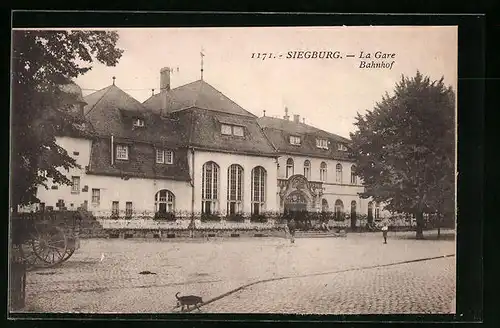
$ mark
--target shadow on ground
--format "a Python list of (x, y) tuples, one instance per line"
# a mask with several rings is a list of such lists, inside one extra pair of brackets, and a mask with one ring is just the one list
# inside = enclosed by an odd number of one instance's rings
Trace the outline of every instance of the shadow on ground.
[[(423, 240), (434, 240), (451, 241), (455, 240), (455, 232), (453, 231), (448, 231), (440, 232), (442, 233), (438, 236), (437, 232), (433, 231), (432, 233), (426, 233), (424, 230), (423, 234), (424, 238)], [(407, 240), (411, 239), (416, 240), (416, 233), (408, 234), (401, 234), (395, 233), (395, 235), (388, 234), (391, 239), (403, 239)]]

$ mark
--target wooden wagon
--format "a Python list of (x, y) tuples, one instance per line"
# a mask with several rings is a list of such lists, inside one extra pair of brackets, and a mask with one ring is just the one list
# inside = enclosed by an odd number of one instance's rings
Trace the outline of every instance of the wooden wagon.
[(79, 236), (80, 224), (83, 215), (78, 211), (42, 211), (44, 212), (24, 213), (17, 213), (12, 215), (11, 220), (11, 231), (12, 249), (21, 259), (26, 265), (27, 269), (56, 266), (68, 260), (80, 246)]

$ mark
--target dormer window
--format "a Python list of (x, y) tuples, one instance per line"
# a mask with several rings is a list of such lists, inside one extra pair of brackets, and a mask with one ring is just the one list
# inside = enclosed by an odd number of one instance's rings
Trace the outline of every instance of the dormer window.
[(144, 120), (141, 118), (136, 118), (133, 123), (133, 126), (136, 127), (144, 127)]
[(324, 139), (316, 139), (316, 144), (317, 148), (326, 149), (328, 149), (328, 140)]
[(222, 124), (221, 127), (221, 133), (224, 135), (231, 135), (243, 137), (244, 135), (244, 128), (241, 126), (234, 125)]
[(116, 159), (119, 160), (128, 160), (128, 146), (126, 145), (117, 145), (116, 148)]
[(290, 136), (290, 140), (289, 138), (290, 144), (295, 145), (300, 145), (301, 143), (301, 138), (297, 136)]
[(347, 147), (343, 144), (338, 144), (338, 150), (343, 151), (347, 151)]
[(172, 164), (173, 162), (173, 151), (160, 149), (157, 149), (156, 152), (156, 163), (161, 164)]

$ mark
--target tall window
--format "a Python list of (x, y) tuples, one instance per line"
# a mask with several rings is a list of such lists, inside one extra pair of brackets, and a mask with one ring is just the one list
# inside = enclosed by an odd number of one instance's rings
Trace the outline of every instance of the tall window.
[(219, 167), (216, 163), (212, 162), (208, 162), (203, 165), (202, 172), (202, 212), (206, 214), (210, 214), (218, 210), (218, 198), (219, 182)]
[(243, 169), (240, 165), (234, 164), (228, 168), (228, 175), (227, 204), (227, 213), (231, 215), (242, 212), (242, 200), (243, 178)]
[(128, 146), (126, 145), (117, 145), (116, 148), (116, 159), (121, 160), (128, 160)]
[(71, 193), (80, 193), (80, 177), (78, 176), (73, 176), (72, 179)]
[(132, 202), (126, 202), (126, 213), (125, 213), (127, 218), (131, 218), (133, 213), (133, 206)]
[(95, 205), (99, 205), (100, 203), (100, 189), (92, 189), (92, 204)]
[(324, 182), (326, 182), (327, 178), (327, 164), (324, 162), (323, 161), (320, 165), (320, 180)]
[(355, 169), (356, 169), (355, 165), (352, 165), (351, 168), (351, 184), (357, 184), (357, 177), (355, 173)]
[(175, 197), (173, 193), (168, 190), (164, 189), (159, 191), (158, 191), (155, 196), (155, 211), (158, 213), (162, 213), (173, 212), (175, 207)]
[(305, 160), (304, 163), (304, 175), (308, 181), (309, 179), (310, 181), (310, 167), (311, 165), (309, 160)]
[(263, 167), (259, 166), (252, 169), (252, 214), (258, 214), (265, 210), (266, 192), (265, 188), (266, 186), (266, 171)]
[(342, 183), (342, 166), (339, 162), (336, 166), (336, 182)]
[(337, 220), (341, 220), (343, 217), (343, 209), (344, 211), (343, 202), (339, 199), (337, 199), (335, 203), (335, 216)]
[(112, 204), (112, 216), (117, 217), (119, 216), (119, 202), (117, 201), (113, 201)]
[(375, 203), (375, 212), (374, 217), (376, 221), (379, 221), (380, 219), (380, 207), (379, 203)]
[(156, 152), (156, 163), (163, 164), (163, 163), (168, 164), (172, 164), (173, 162), (173, 152), (171, 151), (161, 149), (157, 149)]
[(292, 158), (289, 158), (286, 163), (286, 178), (288, 178), (294, 175), (294, 162)]

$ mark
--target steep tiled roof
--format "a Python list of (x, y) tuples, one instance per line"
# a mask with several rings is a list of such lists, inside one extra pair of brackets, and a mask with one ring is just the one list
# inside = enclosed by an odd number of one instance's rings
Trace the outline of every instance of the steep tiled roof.
[[(183, 144), (186, 139), (185, 128), (176, 120), (149, 111), (138, 101), (114, 85), (108, 87), (89, 95), (84, 98), (88, 104), (85, 108), (85, 116), (92, 124), (95, 130), (99, 135), (119, 137), (134, 140), (147, 142), (173, 145), (177, 146)], [(139, 117), (144, 120), (145, 127), (133, 127), (133, 123), (134, 119)]]
[[(247, 116), (233, 115), (220, 112), (197, 108), (192, 108), (171, 114), (174, 117), (178, 117), (180, 122), (184, 122), (184, 126), (189, 127), (188, 131), (189, 135), (188, 140), (190, 146), (208, 150), (221, 151), (268, 156), (276, 156), (275, 150), (262, 131), (255, 118)], [(242, 137), (231, 135), (222, 135), (221, 130), (221, 124), (229, 124), (244, 127), (244, 136)]]
[[(342, 137), (311, 126), (304, 123), (297, 122), (271, 117), (261, 117), (257, 119), (258, 123), (262, 128), (267, 137), (279, 153), (303, 155), (306, 156), (314, 156), (327, 158), (348, 159), (348, 152), (337, 150), (337, 144), (340, 143), (348, 146), (350, 140)], [(329, 150), (316, 147), (316, 138), (327, 139), (329, 142)], [(297, 136), (301, 137), (301, 145), (290, 145), (289, 136)]]
[[(86, 119), (91, 123), (97, 136), (92, 144), (90, 167), (89, 173), (100, 174), (118, 175), (125, 174), (131, 176), (150, 178), (168, 178), (180, 180), (189, 180), (189, 171), (185, 151), (181, 148), (186, 146), (187, 134), (187, 128), (178, 119), (165, 117), (147, 110), (142, 104), (114, 85), (112, 85), (83, 98), (88, 103), (84, 110)], [(111, 136), (113, 136), (116, 143), (129, 143), (129, 160), (125, 161), (116, 160), (111, 166)], [(155, 147), (174, 150), (174, 164), (168, 165), (155, 163)], [(136, 127), (132, 124), (136, 118), (144, 119), (144, 127)]]
[[(101, 137), (93, 140), (90, 158), (90, 163), (88, 172), (92, 174), (97, 174), (117, 176), (125, 176), (156, 179), (168, 179), (186, 181), (190, 180), (188, 163), (187, 162), (187, 149), (169, 148), (174, 151), (173, 164), (156, 164), (155, 148), (152, 144), (134, 142), (129, 144), (128, 161), (114, 159), (114, 165), (111, 165), (111, 143), (110, 139)], [(114, 143), (120, 143), (121, 139), (116, 139)]]
[[(147, 108), (156, 112), (163, 110), (163, 112), (173, 112), (189, 108), (194, 107), (232, 114), (254, 117), (257, 117), (244, 109), (205, 81), (199, 80), (173, 89), (169, 91), (164, 91), (152, 96), (142, 104)], [(165, 101), (161, 98), (166, 97)]]

